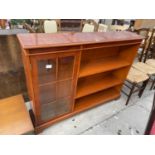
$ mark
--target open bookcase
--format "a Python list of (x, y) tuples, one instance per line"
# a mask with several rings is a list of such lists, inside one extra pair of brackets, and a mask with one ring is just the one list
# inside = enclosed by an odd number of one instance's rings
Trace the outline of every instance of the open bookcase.
[(136, 55), (137, 51), (142, 39), (140, 36), (129, 32), (117, 32), (99, 33), (70, 33), (48, 34), (23, 34), (17, 35), (23, 49), (22, 55), (26, 76), (29, 95), (32, 102), (32, 108), (35, 121), (35, 129), (37, 133), (56, 122), (72, 116), (78, 113), (109, 101), (120, 97), (120, 93), (124, 80), (125, 80), (131, 65)]
[(133, 61), (137, 47), (137, 45), (133, 45), (112, 47), (112, 44), (111, 47), (106, 47), (95, 49), (84, 50), (81, 56), (81, 59), (79, 72), (77, 86), (75, 100), (74, 110), (77, 111), (82, 111), (85, 109), (104, 103), (104, 102), (118, 98), (120, 95), (120, 90), (130, 68), (131, 62)]

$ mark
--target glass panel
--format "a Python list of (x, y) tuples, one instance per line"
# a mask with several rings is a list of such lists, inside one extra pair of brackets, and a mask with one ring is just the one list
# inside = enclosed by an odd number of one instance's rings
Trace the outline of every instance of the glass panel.
[(65, 98), (61, 99), (57, 101), (52, 102), (47, 104), (42, 105), (41, 108), (41, 112), (42, 120), (47, 121), (45, 120), (51, 119), (53, 118), (64, 114), (70, 112), (70, 98)]
[(58, 98), (63, 98), (64, 97), (71, 96), (72, 88), (71, 90), (72, 86), (72, 81), (70, 80), (66, 80), (64, 81), (58, 82), (57, 87), (58, 88), (57, 91), (58, 93), (57, 94)]
[(39, 84), (42, 84), (52, 82), (56, 80), (56, 60), (54, 59), (51, 59), (47, 60), (39, 60), (38, 63), (38, 72)]
[[(56, 59), (43, 60), (39, 60), (37, 64), (38, 66), (38, 71), (39, 91), (39, 99), (41, 110), (41, 118), (44, 122), (45, 121), (49, 119), (52, 119), (59, 116), (64, 114), (70, 112), (71, 108), (71, 104), (72, 98), (71, 99), (72, 93), (72, 81), (71, 79), (73, 75), (74, 57), (75, 56), (69, 56), (65, 57), (62, 57), (58, 58), (58, 66), (56, 66)], [(56, 73), (57, 68), (58, 69), (58, 73), (56, 75)]]
[(56, 99), (56, 84), (49, 84), (47, 85), (41, 86), (39, 87), (40, 93), (39, 95), (40, 99), (40, 104), (44, 104), (55, 101)]
[(66, 57), (63, 57), (58, 59), (58, 80), (60, 80), (64, 79), (71, 78), (73, 73), (74, 58), (74, 56), (70, 56)]

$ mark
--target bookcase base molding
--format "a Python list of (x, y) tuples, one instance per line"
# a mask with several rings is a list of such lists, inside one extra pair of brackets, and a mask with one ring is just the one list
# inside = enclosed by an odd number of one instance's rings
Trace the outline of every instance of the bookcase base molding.
[(94, 107), (100, 106), (100, 105), (108, 103), (109, 101), (116, 100), (120, 98), (120, 95), (119, 94), (115, 94), (115, 98), (113, 95), (113, 99), (111, 96), (111, 99), (108, 99), (107, 97), (107, 101), (105, 98), (105, 101), (102, 100), (102, 102), (95, 103), (89, 106), (82, 109), (78, 109), (72, 112), (65, 115), (49, 121), (45, 123), (44, 123), (41, 125), (35, 127), (35, 133), (37, 134), (41, 133), (44, 129), (49, 127), (57, 122), (64, 120), (73, 116), (80, 113), (88, 110)]

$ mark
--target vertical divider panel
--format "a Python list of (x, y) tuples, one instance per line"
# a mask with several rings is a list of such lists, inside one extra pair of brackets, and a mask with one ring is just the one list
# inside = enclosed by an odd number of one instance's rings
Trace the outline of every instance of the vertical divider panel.
[(72, 112), (74, 110), (75, 104), (75, 100), (76, 94), (78, 83), (79, 74), (81, 62), (81, 56), (83, 51), (83, 47), (81, 44), (80, 49), (77, 53), (76, 59), (78, 59), (74, 62), (76, 62), (75, 65), (75, 73), (74, 71), (75, 75), (74, 74), (75, 78), (73, 84), (74, 82), (74, 85), (73, 87), (75, 88), (73, 92), (73, 103)]
[[(56, 81), (58, 81), (58, 66), (59, 68), (58, 59), (58, 55), (56, 58)], [(58, 86), (56, 82), (56, 103), (58, 99)]]

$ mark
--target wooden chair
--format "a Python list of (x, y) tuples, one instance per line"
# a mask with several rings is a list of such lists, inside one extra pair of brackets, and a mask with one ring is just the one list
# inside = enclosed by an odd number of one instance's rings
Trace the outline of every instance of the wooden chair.
[(82, 23), (82, 32), (93, 32), (97, 31), (97, 23), (93, 20), (83, 20)]
[(111, 25), (110, 28), (111, 31), (124, 31), (128, 29), (129, 27), (129, 25), (122, 25), (124, 26), (120, 25)]
[(58, 32), (59, 28), (58, 29), (59, 25), (59, 24), (57, 20), (45, 20), (44, 23), (44, 32), (47, 33), (54, 33)]
[(111, 31), (120, 31), (119, 28), (120, 30), (120, 26), (118, 25), (111, 25), (110, 28)]
[(36, 33), (36, 32), (29, 24), (25, 23), (24, 22), (23, 27), (29, 31), (31, 33)]
[[(155, 59), (148, 59), (147, 61), (146, 59), (146, 64), (154, 68), (155, 71)], [(150, 88), (152, 90), (155, 84), (155, 75), (153, 81), (152, 79), (152, 84)]]
[(142, 62), (137, 62), (139, 63), (135, 63), (131, 66), (133, 67), (148, 75), (151, 82), (152, 81), (153, 82), (151, 88), (152, 89), (154, 84), (155, 78), (155, 68), (152, 67), (152, 66)]
[(125, 20), (123, 19), (113, 19), (112, 21), (112, 25), (124, 25)]
[(155, 29), (154, 27), (150, 33), (149, 31), (149, 37), (150, 37), (147, 49), (146, 50), (144, 61), (145, 63), (146, 61), (146, 60), (151, 58), (155, 58)]
[(98, 24), (98, 26), (97, 31), (100, 32), (106, 32), (108, 30), (108, 26), (104, 24)]
[(140, 46), (138, 53), (138, 60), (141, 62), (143, 62), (144, 57), (149, 44), (149, 35), (150, 29), (148, 28), (140, 28), (142, 29), (138, 29), (134, 30), (134, 32), (144, 37), (144, 38)]
[(127, 78), (124, 84), (124, 88), (125, 87), (130, 90), (128, 95), (122, 88), (122, 92), (128, 97), (126, 103), (127, 106), (133, 93), (138, 92), (139, 92), (138, 95), (140, 97), (141, 97), (149, 80), (149, 76), (146, 74), (132, 67), (131, 68), (127, 76)]

